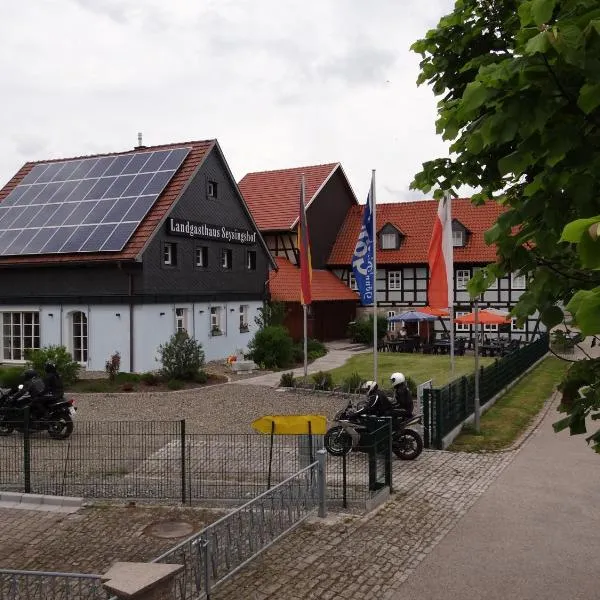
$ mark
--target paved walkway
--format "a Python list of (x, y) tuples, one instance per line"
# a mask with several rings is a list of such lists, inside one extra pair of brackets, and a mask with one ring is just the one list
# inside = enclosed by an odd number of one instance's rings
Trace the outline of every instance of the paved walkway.
[[(327, 371), (344, 365), (347, 360), (352, 356), (358, 353), (372, 352), (372, 348), (366, 347), (359, 344), (353, 344), (348, 341), (340, 341), (326, 344), (328, 350), (327, 354), (308, 365), (308, 373), (310, 374), (322, 371)], [(275, 372), (246, 379), (242, 379), (231, 383), (243, 385), (260, 385), (273, 387), (278, 385), (280, 381), (282, 372)], [(295, 376), (299, 377), (304, 375), (303, 366), (292, 370)]]

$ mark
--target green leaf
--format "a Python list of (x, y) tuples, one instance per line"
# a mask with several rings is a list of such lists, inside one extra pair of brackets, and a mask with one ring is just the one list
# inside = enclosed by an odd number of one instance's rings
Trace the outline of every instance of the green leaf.
[(600, 240), (593, 240), (590, 235), (589, 231), (585, 230), (582, 235), (578, 247), (579, 254), (581, 259), (582, 267), (589, 269), (596, 269), (600, 268)]
[(589, 227), (595, 223), (600, 222), (600, 216), (592, 217), (593, 218), (575, 220), (567, 224), (564, 228), (559, 242), (564, 242), (579, 243), (583, 235), (589, 228)]
[[(600, 333), (600, 292), (600, 288), (595, 288), (595, 290), (579, 301), (577, 310), (573, 313), (577, 323), (581, 331), (584, 335), (594, 335)], [(572, 312), (571, 308), (566, 308)]]
[(594, 290), (578, 290), (573, 296), (567, 305), (566, 310), (575, 315), (585, 300), (594, 295)]
[(550, 43), (547, 31), (543, 31), (532, 38), (528, 41), (525, 47), (525, 51), (527, 54), (544, 53), (550, 48)]
[(513, 173), (511, 174), (518, 176), (522, 174), (531, 161), (531, 154), (518, 151), (510, 154), (504, 157), (498, 161), (498, 167), (499, 171), (502, 176)]
[(564, 430), (565, 429), (570, 426), (569, 425), (571, 420), (570, 416), (562, 419), (552, 424), (553, 429), (557, 433)]
[(581, 87), (577, 103), (580, 108), (587, 114), (588, 114), (595, 110), (600, 104), (600, 83), (586, 83)]
[(492, 92), (492, 90), (488, 89), (479, 81), (473, 81), (466, 86), (462, 99), (461, 106), (461, 110), (466, 111), (471, 111), (478, 108), (488, 99)]
[(536, 25), (546, 24), (551, 18), (557, 0), (533, 0), (531, 7), (531, 14)]
[(524, 27), (530, 24), (533, 20), (532, 13), (532, 2), (526, 1), (521, 3), (518, 9), (518, 13), (520, 20), (521, 26)]
[(498, 223), (495, 223), (491, 229), (487, 230), (484, 234), (484, 240), (487, 245), (490, 245), (496, 242), (501, 236), (504, 230)]
[(564, 316), (563, 311), (557, 306), (551, 306), (543, 311), (541, 315), (541, 320), (549, 329), (563, 322)]
[(571, 436), (583, 434), (587, 432), (585, 420), (585, 416), (582, 414), (575, 414), (570, 416), (570, 420), (569, 427)]

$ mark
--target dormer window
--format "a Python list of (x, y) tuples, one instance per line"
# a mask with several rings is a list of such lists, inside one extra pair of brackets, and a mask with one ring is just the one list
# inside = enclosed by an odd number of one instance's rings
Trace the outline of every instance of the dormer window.
[(463, 224), (458, 221), (455, 218), (452, 222), (452, 239), (453, 247), (462, 247), (466, 246), (468, 239), (469, 232)]
[(379, 249), (384, 250), (397, 250), (400, 246), (403, 236), (399, 229), (388, 223), (381, 228), (378, 236), (379, 242)]

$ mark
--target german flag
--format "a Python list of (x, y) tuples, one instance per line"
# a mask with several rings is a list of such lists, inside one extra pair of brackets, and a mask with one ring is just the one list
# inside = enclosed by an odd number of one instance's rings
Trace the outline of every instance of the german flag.
[(312, 300), (311, 288), (312, 274), (309, 234), (306, 217), (305, 200), (305, 179), (303, 174), (301, 180), (299, 207), (299, 217), (297, 233), (297, 246), (299, 250), (300, 273), (301, 285), (301, 305), (310, 305)]

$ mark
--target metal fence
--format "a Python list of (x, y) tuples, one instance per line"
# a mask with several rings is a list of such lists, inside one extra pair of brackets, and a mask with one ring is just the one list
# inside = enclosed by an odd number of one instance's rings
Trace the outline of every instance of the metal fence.
[(323, 509), (325, 497), (324, 452), (319, 459), (221, 519), (215, 522), (153, 561), (158, 562), (183, 565), (183, 569), (175, 579), (170, 597), (176, 600), (194, 600), (205, 597), (210, 598), (211, 591), (283, 536), (299, 525), (320, 506), (320, 516), (325, 516)]
[[(441, 388), (424, 389), (424, 442), (426, 447), (443, 448), (443, 438), (474, 413), (475, 387), (474, 375), (460, 377)], [(548, 352), (548, 335), (543, 333), (538, 340), (512, 352), (491, 364), (480, 369), (480, 401), (482, 405), (489, 401), (540, 359)]]
[[(202, 503), (245, 502), (287, 478), (314, 461), (317, 449), (323, 446), (322, 436), (239, 434), (198, 434), (186, 432), (186, 421), (164, 422), (94, 422), (76, 421), (73, 435), (68, 440), (52, 440), (43, 432), (16, 432), (9, 436), (0, 436), (0, 489), (32, 493), (100, 498), (162, 499), (192, 504)], [(332, 458), (328, 472), (329, 499), (331, 504), (367, 501), (391, 468), (381, 456), (366, 448), (361, 452), (354, 452), (343, 458)]]
[(14, 570), (0, 569), (0, 600), (108, 600), (110, 596), (103, 587), (100, 575)]

